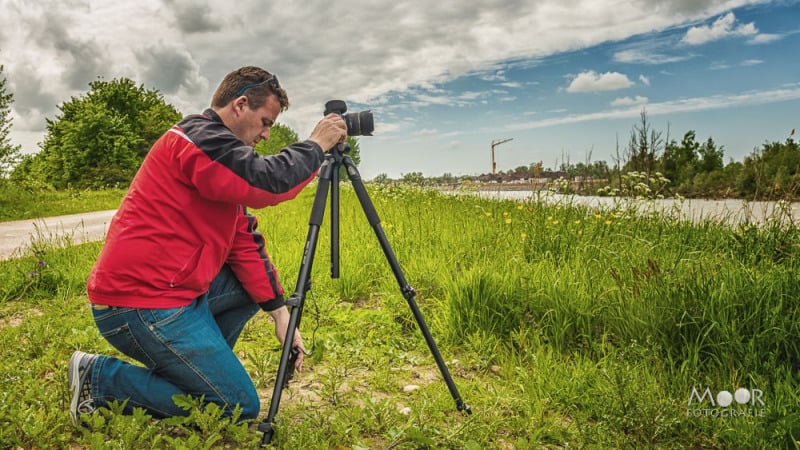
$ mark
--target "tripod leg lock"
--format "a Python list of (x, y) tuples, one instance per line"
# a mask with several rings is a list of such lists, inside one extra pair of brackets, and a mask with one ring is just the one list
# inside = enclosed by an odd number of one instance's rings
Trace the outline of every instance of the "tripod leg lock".
[(286, 301), (286, 305), (289, 306), (293, 308), (298, 307), (301, 305), (301, 301), (298, 295), (295, 293), (290, 296)]
[(406, 285), (408, 286), (403, 287), (402, 290), (403, 297), (407, 300), (413, 299), (416, 295), (417, 294), (415, 290), (415, 289), (410, 286)]

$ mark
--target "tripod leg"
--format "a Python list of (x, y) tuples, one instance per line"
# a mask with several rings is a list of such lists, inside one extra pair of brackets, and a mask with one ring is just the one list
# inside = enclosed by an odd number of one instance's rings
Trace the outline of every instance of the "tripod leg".
[[(331, 244), (331, 278), (338, 279), (340, 275), (339, 268), (340, 264), (339, 247), (339, 220), (330, 220)], [(331, 174), (330, 201), (331, 217), (339, 219), (339, 209), (340, 201), (339, 190), (340, 174), (339, 168), (341, 164), (337, 164)], [(334, 158), (338, 157), (337, 162), (341, 161), (340, 156), (335, 155)]]
[(408, 284), (395, 255), (381, 226), (379, 217), (371, 201), (358, 171), (351, 159), (345, 155), (342, 161), (366, 216), (375, 233), (403, 294), (418, 324), (428, 346), (434, 358), (459, 411), (465, 411), (471, 415), (471, 408), (464, 403), (450, 374), (414, 298), (416, 294), (415, 290)]
[(262, 445), (269, 444), (274, 434), (273, 423), (279, 407), (282, 391), (291, 375), (290, 359), (295, 331), (299, 325), (306, 293), (310, 285), (310, 277), (321, 224), (323, 219), (330, 178), (333, 170), (338, 170), (338, 165), (327, 156), (320, 169), (318, 185), (309, 223), (309, 228), (295, 291), (287, 301), (287, 305), (291, 307), (291, 312), (286, 335), (282, 348), (282, 352), (279, 367), (267, 417), (258, 425), (258, 430), (264, 433), (262, 439)]

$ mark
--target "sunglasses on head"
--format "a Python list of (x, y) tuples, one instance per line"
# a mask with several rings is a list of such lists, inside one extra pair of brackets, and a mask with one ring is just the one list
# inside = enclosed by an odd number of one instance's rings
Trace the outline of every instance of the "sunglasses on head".
[(270, 86), (276, 90), (280, 89), (280, 85), (276, 76), (272, 75), (271, 77), (261, 82), (253, 84), (249, 84), (243, 87), (237, 92), (236, 96), (238, 97), (242, 95), (248, 89), (265, 85), (266, 84)]

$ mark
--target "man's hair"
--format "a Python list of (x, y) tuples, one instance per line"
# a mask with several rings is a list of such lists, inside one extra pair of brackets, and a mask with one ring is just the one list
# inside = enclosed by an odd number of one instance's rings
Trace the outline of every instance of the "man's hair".
[(267, 98), (270, 94), (275, 95), (281, 107), (281, 112), (289, 108), (289, 101), (286, 91), (278, 83), (276, 78), (274, 82), (268, 80), (274, 76), (261, 68), (251, 66), (247, 66), (238, 69), (228, 74), (219, 85), (212, 98), (211, 106), (217, 108), (225, 107), (229, 102), (242, 95), (246, 95), (250, 109), (257, 109), (266, 103)]

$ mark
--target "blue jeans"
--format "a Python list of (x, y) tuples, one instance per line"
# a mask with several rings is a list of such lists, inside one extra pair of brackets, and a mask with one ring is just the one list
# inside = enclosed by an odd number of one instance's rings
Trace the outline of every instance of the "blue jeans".
[(178, 394), (188, 394), (194, 397), (204, 396), (206, 402), (212, 402), (224, 408), (226, 415), (230, 415), (238, 404), (242, 409), (241, 419), (253, 419), (258, 416), (260, 407), (259, 397), (250, 377), (232, 350), (245, 324), (260, 308), (249, 297), (226, 264), (212, 283), (208, 292), (197, 298), (188, 306), (169, 309), (141, 309), (114, 307), (102, 310), (93, 309), (94, 319), (103, 337), (123, 354), (141, 363), (144, 367), (107, 356), (99, 356), (91, 372), (91, 387), (96, 406), (103, 406), (112, 400), (127, 401), (126, 412), (130, 413), (134, 407), (142, 407), (155, 417), (186, 416), (188, 412), (176, 406), (171, 396)]

